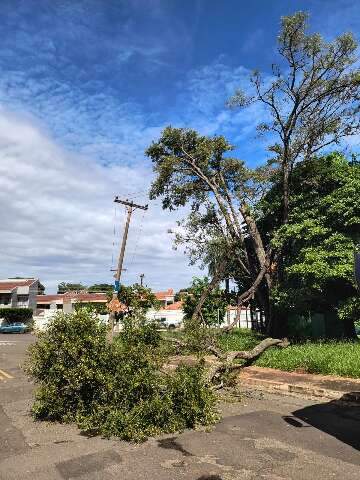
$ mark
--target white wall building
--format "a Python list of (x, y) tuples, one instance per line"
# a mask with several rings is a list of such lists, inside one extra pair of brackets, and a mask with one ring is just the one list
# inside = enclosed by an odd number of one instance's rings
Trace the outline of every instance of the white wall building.
[(53, 309), (62, 310), (66, 313), (71, 313), (74, 309), (75, 304), (97, 304), (103, 305), (105, 312), (107, 308), (108, 298), (106, 293), (92, 293), (70, 291), (63, 294), (36, 295), (36, 309), (38, 314), (40, 314), (46, 310)]
[(0, 280), (0, 308), (32, 308), (34, 312), (36, 308), (36, 298), (39, 293), (43, 291), (43, 287), (38, 279), (30, 278), (13, 279), (9, 278), (7, 279)]
[[(250, 308), (243, 306), (241, 309), (239, 317), (236, 326), (240, 328), (246, 328), (251, 329), (251, 325), (252, 325), (251, 321)], [(229, 306), (226, 313), (223, 321), (222, 326), (225, 326), (233, 323), (237, 317), (238, 311), (237, 306)]]
[(157, 310), (152, 309), (147, 312), (147, 318), (148, 320), (161, 322), (164, 326), (169, 327), (179, 327), (182, 322), (184, 317), (184, 313), (182, 309), (182, 302), (180, 301), (165, 306)]

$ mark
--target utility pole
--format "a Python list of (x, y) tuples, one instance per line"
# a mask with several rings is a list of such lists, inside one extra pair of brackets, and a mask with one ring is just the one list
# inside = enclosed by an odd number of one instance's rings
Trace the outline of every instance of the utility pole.
[(141, 288), (143, 285), (143, 280), (145, 275), (143, 274), (145, 273), (141, 273), (140, 276), (140, 282)]
[[(114, 274), (115, 280), (114, 289), (112, 299), (116, 301), (120, 287), (120, 281), (124, 258), (129, 228), (131, 217), (134, 210), (138, 209), (147, 210), (149, 205), (144, 205), (144, 206), (136, 204), (131, 201), (127, 200), (121, 200), (117, 195), (114, 200), (115, 203), (119, 203), (125, 205), (127, 209), (127, 218), (120, 251), (119, 256), (117, 268), (115, 275)], [(111, 341), (113, 337), (113, 333), (115, 318), (115, 311), (111, 311), (109, 315), (109, 337)]]

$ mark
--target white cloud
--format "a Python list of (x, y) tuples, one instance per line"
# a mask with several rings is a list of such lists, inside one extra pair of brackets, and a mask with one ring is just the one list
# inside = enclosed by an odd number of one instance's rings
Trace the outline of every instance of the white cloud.
[[(59, 146), (34, 122), (0, 110), (0, 277), (20, 275), (39, 277), (52, 292), (59, 281), (111, 282), (113, 276), (110, 271), (113, 242), (118, 246), (124, 215), (124, 210), (120, 207), (114, 220), (113, 196), (136, 192), (135, 201), (146, 202), (146, 193), (151, 181), (150, 166), (138, 163), (131, 167), (120, 164), (108, 167), (100, 165), (91, 158), (70, 153)], [(187, 266), (187, 260), (182, 253), (173, 251), (170, 237), (166, 232), (176, 221), (175, 216), (163, 211), (159, 205), (151, 204), (149, 209), (143, 216), (141, 210), (134, 213), (130, 231), (125, 266), (128, 270), (123, 277), (124, 283), (133, 283), (140, 273), (145, 273), (145, 282), (155, 289), (186, 286), (197, 270)], [(116, 238), (112, 233), (116, 221)]]

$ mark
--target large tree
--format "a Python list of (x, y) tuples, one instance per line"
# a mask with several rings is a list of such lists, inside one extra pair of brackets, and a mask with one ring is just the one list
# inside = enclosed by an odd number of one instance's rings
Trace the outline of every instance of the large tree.
[[(360, 163), (354, 159), (349, 162), (342, 154), (334, 153), (320, 157), (315, 157), (296, 165), (293, 170), (292, 194), (289, 205), (290, 216), (287, 223), (282, 225), (281, 202), (282, 179), (275, 180), (273, 186), (257, 207), (259, 213), (258, 224), (264, 238), (271, 238), (270, 232), (277, 230), (277, 246), (282, 252), (281, 264), (276, 273), (275, 287), (272, 292), (274, 303), (278, 305), (278, 310), (288, 313), (293, 312), (303, 313), (307, 311), (318, 312), (336, 312), (341, 311), (345, 303), (351, 302), (351, 298), (357, 296), (354, 278), (354, 247), (360, 239)], [(343, 317), (345, 334), (349, 337), (355, 337), (353, 319), (348, 315)]]
[(308, 34), (308, 13), (298, 12), (293, 15), (282, 17), (280, 33), (278, 37), (278, 51), (281, 61), (272, 65), (272, 80), (264, 79), (260, 72), (255, 71), (250, 79), (253, 87), (253, 95), (247, 95), (239, 89), (228, 103), (233, 106), (245, 107), (254, 102), (259, 102), (265, 106), (270, 118), (257, 126), (260, 133), (270, 133), (273, 140), (268, 149), (273, 153), (272, 160), (278, 164), (281, 171), (283, 192), (282, 201), (284, 222), (288, 220), (291, 189), (291, 173), (295, 162), (307, 160), (326, 146), (340, 143), (343, 138), (360, 132), (359, 104), (360, 94), (360, 70), (354, 66), (357, 60), (356, 53), (358, 45), (352, 33), (344, 33), (331, 42), (326, 42), (319, 33)]
[[(276, 240), (277, 230), (270, 232), (265, 239), (258, 227), (255, 206), (272, 184), (274, 170), (279, 172), (281, 180), (281, 192), (280, 205), (282, 212), (279, 228), (288, 222), (292, 184), (292, 171), (296, 163), (306, 161), (322, 149), (340, 141), (345, 137), (359, 132), (359, 101), (360, 71), (353, 67), (357, 45), (351, 34), (343, 34), (330, 43), (325, 42), (319, 34), (307, 34), (307, 14), (298, 13), (283, 18), (278, 43), (282, 62), (280, 66), (273, 66), (273, 77), (265, 82), (257, 71), (251, 79), (255, 94), (246, 96), (243, 92), (236, 92), (230, 103), (234, 106), (244, 107), (255, 101), (261, 102), (268, 110), (270, 120), (259, 125), (259, 130), (264, 133), (270, 133), (272, 142), (269, 148), (273, 155), (268, 164), (254, 171), (246, 167), (244, 162), (230, 157), (229, 152), (234, 148), (221, 136), (205, 137), (192, 130), (167, 127), (158, 141), (153, 143), (147, 151), (153, 162), (156, 175), (150, 194), (151, 198), (163, 197), (163, 208), (172, 210), (189, 203), (191, 207), (191, 213), (183, 225), (180, 241), (187, 242), (188, 253), (206, 263), (210, 257), (215, 266), (212, 287), (225, 276), (230, 265), (241, 277), (245, 289), (239, 297), (239, 304), (256, 296), (265, 313), (268, 332), (273, 335), (281, 334), (284, 326), (282, 319), (273, 315), (271, 298), (275, 280), (278, 276), (274, 266), (280, 264), (282, 257), (281, 246)], [(199, 300), (195, 314), (199, 314), (207, 292)]]

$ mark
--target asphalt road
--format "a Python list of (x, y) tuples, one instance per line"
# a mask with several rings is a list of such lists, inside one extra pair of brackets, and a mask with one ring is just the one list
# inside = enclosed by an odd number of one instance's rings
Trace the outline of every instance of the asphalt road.
[(26, 378), (19, 366), (24, 360), (26, 349), (35, 338), (31, 335), (0, 335), (0, 480), (22, 479), (47, 480), (108, 480), (112, 479), (139, 480), (235, 480), (240, 479), (295, 480), (356, 479), (360, 477), (360, 408), (333, 402), (322, 403), (304, 399), (247, 392), (243, 393), (241, 401), (221, 404), (223, 419), (211, 432), (197, 431), (187, 431), (181, 434), (152, 439), (142, 445), (133, 445), (113, 439), (108, 440), (97, 437), (89, 438), (81, 434), (76, 427), (42, 422), (34, 422), (29, 415), (33, 386)]

